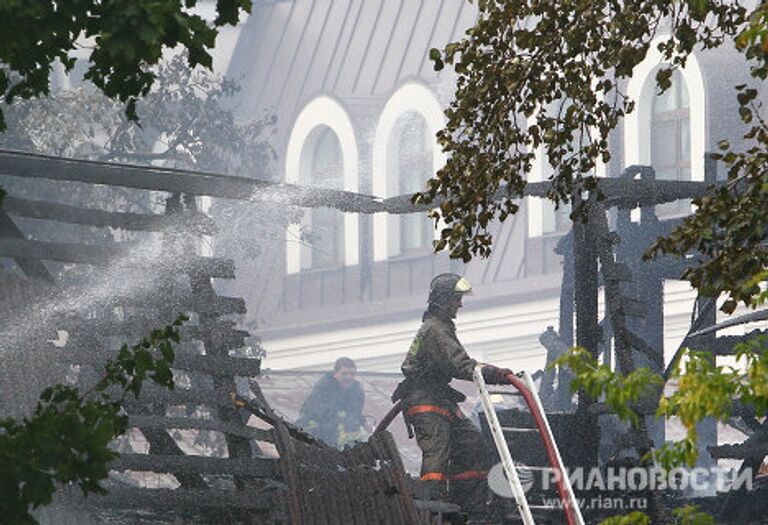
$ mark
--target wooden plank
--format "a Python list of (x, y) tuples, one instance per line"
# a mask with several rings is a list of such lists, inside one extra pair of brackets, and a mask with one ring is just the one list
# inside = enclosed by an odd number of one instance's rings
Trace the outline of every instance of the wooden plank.
[[(375, 197), (346, 191), (302, 187), (251, 178), (175, 169), (70, 159), (0, 149), (0, 174), (23, 177), (65, 181), (75, 181), (148, 190), (163, 191), (254, 201), (263, 200), (278, 200), (287, 204), (311, 208), (330, 207), (348, 212), (373, 213), (385, 211), (389, 213), (412, 213), (426, 210), (426, 206), (415, 206), (410, 203), (410, 195), (402, 195), (382, 200)], [(623, 178), (600, 178), (597, 182), (601, 190), (608, 198), (606, 205), (627, 208), (651, 205), (704, 195), (712, 185), (706, 181), (634, 180)], [(546, 197), (551, 182), (528, 183), (524, 192), (526, 196)], [(507, 187), (501, 187), (495, 196), (497, 200), (507, 197)]]
[[(7, 238), (0, 238), (0, 256), (24, 258), (101, 266), (111, 266), (119, 263), (121, 258), (129, 258), (136, 248), (133, 244), (123, 243), (115, 243), (108, 245), (88, 245), (71, 243), (47, 242)], [(195, 272), (204, 274), (209, 277), (224, 278), (235, 278), (233, 261), (226, 259), (193, 255), (186, 255), (182, 258), (169, 256), (163, 265), (163, 270), (174, 270), (180, 272)], [(150, 265), (141, 261), (125, 261), (131, 265), (141, 267)]]
[(42, 260), (99, 265), (106, 265), (121, 256), (126, 256), (130, 253), (128, 248), (117, 244), (108, 246), (49, 242), (1, 238), (0, 243), (0, 256), (19, 257), (27, 257)]
[[(695, 181), (649, 180), (637, 180), (621, 178), (598, 178), (596, 182), (606, 199), (603, 203), (607, 209), (614, 206), (625, 209), (660, 204), (686, 198), (693, 198), (705, 195), (713, 185), (709, 182)], [(548, 192), (551, 188), (551, 182), (545, 181), (544, 182), (528, 183), (525, 188), (524, 195), (542, 198), (546, 198)], [(496, 198), (500, 199), (506, 196), (507, 188), (503, 186), (496, 192)]]
[(404, 523), (414, 523), (418, 521), (418, 514), (410, 489), (408, 485), (407, 476), (401, 457), (391, 433), (385, 430), (376, 433), (370, 437), (371, 444), (378, 456), (382, 457), (388, 462), (395, 486), (398, 492), (401, 506), (405, 515)]
[(327, 523), (333, 520), (339, 521), (339, 517), (346, 515), (340, 505), (341, 499), (338, 495), (338, 489), (339, 485), (338, 480), (344, 473), (338, 471), (337, 465), (332, 465), (323, 472), (324, 478), (324, 482), (319, 486), (320, 496), (324, 502)]
[[(98, 337), (117, 336), (132, 338), (147, 335), (152, 328), (163, 326), (171, 321), (164, 321), (156, 316), (134, 314), (123, 320), (113, 319), (96, 319), (90, 320), (77, 317), (69, 317), (57, 319), (51, 322), (52, 326), (62, 330), (88, 332)], [(233, 349), (242, 346), (242, 341), (246, 338), (252, 337), (248, 331), (234, 328), (226, 324), (218, 323), (208, 330), (217, 341), (228, 349)], [(203, 334), (201, 326), (183, 326), (178, 329), (183, 342), (192, 339), (201, 339)], [(172, 301), (168, 301), (181, 311), (187, 310)], [(220, 351), (224, 348), (216, 348)]]
[(256, 187), (265, 185), (260, 181), (243, 179), (208, 173), (195, 173), (184, 170), (64, 158), (13, 151), (0, 151), (0, 174), (30, 178), (42, 178), (51, 180), (72, 181), (149, 190), (187, 193), (199, 195), (249, 197)]
[[(302, 525), (304, 512), (301, 496), (304, 492), (304, 487), (297, 467), (293, 443), (285, 425), (277, 418), (274, 425), (275, 435), (275, 442), (280, 458), (279, 462), (280, 464), (282, 477), (288, 488), (288, 502), (290, 521), (291, 525)], [(273, 417), (274, 414), (267, 414)]]
[(211, 297), (197, 296), (191, 300), (191, 308), (198, 313), (215, 314), (227, 315), (228, 314), (243, 314), (247, 313), (246, 304), (244, 298), (234, 297), (229, 297), (215, 295)]
[(180, 227), (197, 234), (213, 235), (218, 232), (214, 221), (205, 214), (197, 212), (190, 212), (160, 215), (118, 212), (84, 208), (51, 202), (30, 200), (8, 196), (2, 201), (2, 208), (8, 213), (15, 216), (47, 220), (66, 223), (141, 231), (163, 231), (172, 227)]
[(232, 421), (224, 421), (216, 419), (187, 418), (177, 417), (149, 416), (139, 415), (129, 415), (129, 425), (134, 427), (145, 428), (180, 429), (208, 430), (219, 431), (228, 434), (265, 441), (273, 441), (273, 431), (266, 429), (259, 429)]
[(261, 180), (259, 172), (248, 177), (236, 177), (219, 174), (176, 169), (62, 158), (16, 151), (0, 150), (0, 174), (28, 178), (39, 178), (61, 181), (73, 181), (139, 189), (208, 196), (249, 201), (277, 200), (286, 204), (312, 208), (331, 207), (350, 212), (372, 213), (383, 210), (382, 203), (373, 197), (346, 191), (304, 187)]
[(625, 315), (633, 317), (645, 317), (647, 312), (647, 308), (643, 302), (624, 296), (620, 296), (620, 300), (621, 304), (620, 308)]
[(711, 352), (717, 356), (730, 356), (735, 355), (735, 347), (738, 343), (742, 343), (748, 340), (748, 336), (720, 336), (716, 338), (711, 338), (708, 340), (704, 338), (692, 338), (690, 345), (698, 350)]
[(302, 510), (300, 495), (303, 491), (303, 488), (296, 464), (295, 440), (292, 439), (287, 425), (274, 411), (267, 401), (260, 387), (256, 381), (251, 381), (251, 389), (254, 395), (254, 399), (244, 407), (246, 409), (273, 425), (275, 438), (274, 442), (280, 458), (279, 462), (282, 479), (287, 487), (287, 512), (291, 525), (302, 525), (303, 521)]
[(615, 264), (607, 264), (602, 267), (602, 272), (604, 279), (619, 282), (628, 282), (633, 280), (633, 276), (630, 268), (625, 263), (617, 263)]
[(260, 371), (261, 361), (255, 358), (245, 358), (241, 357), (200, 355), (178, 354), (173, 367), (225, 376), (233, 376), (254, 377), (259, 375)]
[(152, 414), (158, 403), (162, 404), (183, 405), (200, 405), (215, 406), (218, 404), (222, 404), (227, 401), (227, 397), (222, 393), (207, 389), (183, 389), (177, 388), (173, 390), (169, 390), (165, 388), (155, 388), (152, 384), (147, 384), (142, 388), (142, 393), (138, 400), (129, 397), (122, 405), (131, 413), (143, 413)]
[(713, 459), (748, 459), (756, 457), (762, 457), (768, 454), (768, 441), (764, 441), (760, 442), (753, 438), (749, 438), (745, 443), (737, 444), (731, 444), (706, 447)]
[(206, 474), (234, 474), (258, 477), (273, 478), (278, 474), (278, 460), (271, 458), (224, 458), (200, 456), (178, 456), (147, 454), (123, 454), (109, 465), (111, 470), (129, 470), (165, 473)]
[[(55, 280), (45, 265), (38, 258), (25, 256), (27, 254), (21, 254), (23, 255), (14, 257), (14, 260), (27, 277), (34, 279), (39, 279), (52, 284)], [(0, 236), (8, 238), (22, 240), (26, 238), (23, 233), (8, 215), (4, 212), (0, 212)]]
[(155, 489), (131, 487), (112, 486), (107, 495), (96, 495), (88, 498), (89, 502), (106, 507), (112, 511), (121, 508), (135, 509), (150, 508), (165, 511), (175, 508), (183, 512), (192, 509), (202, 507), (230, 509), (241, 509), (269, 511), (273, 508), (273, 496), (269, 493), (255, 495), (250, 491), (199, 490), (181, 489)]
[[(206, 373), (223, 376), (233, 376), (254, 377), (260, 374), (260, 359), (226, 356), (199, 355), (177, 352), (171, 368)], [(102, 365), (109, 359), (115, 357), (115, 352), (105, 351), (92, 351), (76, 349), (69, 350), (65, 349), (57, 353), (57, 356), (66, 362), (77, 364), (93, 365), (98, 366)]]
[(185, 259), (182, 259), (178, 264), (179, 269), (188, 273), (194, 273), (201, 274), (207, 277), (233, 279), (235, 278), (235, 271), (234, 262), (229, 259), (211, 257), (184, 255)]
[(173, 291), (165, 291), (159, 294), (156, 288), (145, 287), (140, 290), (127, 290), (123, 294), (117, 293), (94, 303), (105, 306), (118, 306), (152, 310), (147, 315), (157, 318), (157, 309), (172, 306), (174, 311), (194, 311), (199, 313), (228, 315), (229, 314), (243, 314), (247, 312), (245, 300), (241, 298), (214, 295), (207, 297), (198, 295), (194, 296), (189, 290), (180, 289)]

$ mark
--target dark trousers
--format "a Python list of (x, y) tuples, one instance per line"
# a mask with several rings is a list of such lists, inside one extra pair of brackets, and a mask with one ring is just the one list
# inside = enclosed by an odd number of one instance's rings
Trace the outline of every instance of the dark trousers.
[(460, 411), (453, 403), (450, 408), (446, 408), (426, 405), (409, 406), (409, 419), (413, 427), (417, 443), (422, 452), (421, 480), (432, 484), (437, 496), (447, 494), (450, 501), (459, 505), (465, 510), (471, 512), (484, 512), (488, 495), (487, 474), (493, 463), (494, 458), (484, 437)]

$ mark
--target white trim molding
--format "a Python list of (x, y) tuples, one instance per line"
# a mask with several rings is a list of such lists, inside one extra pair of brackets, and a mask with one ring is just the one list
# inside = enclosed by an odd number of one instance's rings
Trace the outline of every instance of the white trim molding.
[[(295, 120), (287, 145), (285, 159), (285, 183), (300, 184), (302, 167), (302, 154), (313, 136), (318, 136), (313, 132), (323, 125), (335, 133), (341, 147), (344, 190), (357, 192), (359, 185), (358, 170), (359, 160), (358, 145), (353, 126), (348, 113), (338, 102), (327, 96), (319, 96), (308, 103)], [(346, 265), (358, 265), (358, 214), (346, 213), (344, 217), (344, 260)], [(302, 248), (298, 241), (300, 233), (299, 225), (293, 224), (288, 227), (286, 242), (286, 273), (291, 274), (301, 272)]]
[[(429, 132), (433, 136), (444, 127), (445, 121), (443, 110), (434, 93), (424, 85), (414, 82), (408, 82), (399, 88), (389, 99), (382, 111), (376, 129), (373, 147), (373, 172), (372, 189), (374, 195), (385, 198), (396, 195), (398, 182), (394, 177), (389, 177), (391, 162), (389, 153), (391, 136), (398, 118), (409, 112), (417, 113), (424, 118)], [(399, 216), (379, 213), (373, 216), (373, 242), (374, 260), (381, 261), (399, 253)], [(433, 146), (433, 173), (445, 164), (446, 156), (435, 139)], [(434, 238), (440, 237), (438, 229)]]
[[(625, 164), (629, 166), (635, 164), (651, 165), (651, 116), (656, 85), (652, 75), (660, 65), (666, 64), (657, 46), (665, 37), (654, 38), (646, 57), (635, 69), (627, 87), (627, 96), (636, 103), (636, 110), (625, 117), (624, 130), (624, 144)], [(704, 181), (704, 157), (708, 141), (707, 132), (707, 110), (705, 84), (701, 69), (695, 54), (690, 54), (687, 59), (685, 68), (678, 68), (687, 87), (689, 98), (690, 128), (691, 177), (695, 181)]]

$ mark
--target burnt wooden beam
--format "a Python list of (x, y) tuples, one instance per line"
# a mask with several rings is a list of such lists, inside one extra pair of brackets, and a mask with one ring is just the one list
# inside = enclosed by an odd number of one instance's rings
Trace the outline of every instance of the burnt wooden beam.
[(101, 300), (96, 304), (155, 310), (159, 308), (171, 309), (177, 311), (193, 311), (199, 313), (224, 315), (235, 314), (243, 314), (247, 312), (246, 304), (244, 299), (236, 297), (221, 296), (214, 294), (208, 297), (193, 296), (190, 291), (182, 289), (170, 291), (159, 294), (156, 288), (145, 286), (143, 290), (132, 290), (123, 294), (117, 293), (113, 296)]
[(196, 296), (190, 299), (189, 308), (199, 313), (227, 315), (228, 314), (243, 314), (247, 313), (246, 304), (244, 298), (213, 295), (209, 297)]
[[(670, 202), (681, 199), (694, 198), (705, 195), (713, 186), (711, 182), (693, 181), (651, 180), (640, 180), (610, 177), (612, 178), (598, 178), (596, 182), (605, 199), (602, 203), (607, 207), (617, 207), (625, 209), (648, 206)], [(545, 181), (525, 184), (524, 196), (547, 198), (547, 194), (551, 188), (551, 182)], [(506, 186), (497, 190), (496, 199), (504, 198), (507, 193)], [(626, 171), (641, 167), (628, 167)]]
[(652, 347), (641, 337), (632, 331), (628, 329), (626, 331), (626, 337), (632, 348), (638, 351), (644, 355), (653, 363), (657, 366), (659, 370), (664, 370), (664, 365), (663, 356)]
[(202, 405), (214, 407), (227, 401), (227, 394), (210, 389), (198, 388), (188, 389), (176, 388), (172, 390), (164, 388), (155, 388), (151, 385), (147, 384), (142, 388), (142, 392), (138, 400), (130, 398), (124, 401), (123, 406), (132, 414), (151, 414), (158, 404), (167, 405)]
[(161, 215), (105, 211), (43, 201), (29, 200), (10, 196), (6, 196), (2, 203), (2, 208), (8, 213), (15, 216), (53, 221), (74, 224), (122, 229), (127, 230), (157, 232), (176, 227), (185, 228), (204, 235), (213, 235), (218, 232), (213, 219), (202, 213), (188, 213), (172, 215)]
[[(117, 264), (121, 258), (130, 256), (131, 252), (136, 247), (127, 243), (114, 243), (110, 245), (88, 245), (72, 243), (49, 242), (18, 239), (5, 237), (0, 239), (0, 256), (55, 261), (67, 263), (75, 263), (99, 266), (104, 266)], [(221, 258), (197, 256), (190, 255), (183, 260), (171, 261), (163, 264), (163, 269), (171, 269), (181, 272), (189, 272), (193, 271), (206, 274), (210, 277), (225, 278), (235, 278), (233, 261)], [(134, 265), (141, 266), (141, 261)]]
[[(598, 263), (597, 238), (598, 232), (593, 222), (576, 221), (573, 226), (574, 290), (573, 294), (576, 314), (576, 344), (587, 350), (594, 359), (599, 359), (599, 346), (600, 333), (598, 322)], [(596, 463), (600, 437), (600, 430), (597, 418), (589, 412), (589, 407), (597, 400), (588, 395), (584, 388), (580, 388), (576, 413), (580, 419), (585, 438), (584, 455), (584, 465)], [(583, 203), (590, 210), (595, 206), (594, 197)]]
[(329, 207), (349, 212), (372, 213), (385, 210), (381, 201), (372, 197), (352, 192), (300, 186), (250, 178), (177, 169), (63, 158), (16, 151), (0, 150), (0, 174), (28, 178), (38, 178), (61, 181), (72, 181), (148, 190), (251, 201), (269, 200), (302, 207)]
[[(130, 338), (147, 335), (149, 329), (155, 325), (171, 323), (173, 319), (163, 320), (149, 314), (133, 314), (121, 320), (115, 319), (86, 319), (79, 317), (68, 316), (53, 320), (50, 324), (57, 329), (70, 331), (77, 330), (89, 331), (98, 337), (117, 336), (126, 336)], [(237, 342), (252, 337), (248, 331), (236, 328), (224, 323), (220, 323), (210, 328), (219, 343), (234, 344), (230, 349), (238, 348)], [(179, 328), (180, 335), (183, 341), (191, 339), (200, 339), (202, 335), (202, 328), (194, 325), (184, 325)], [(195, 310), (173, 303), (178, 311)], [(232, 312), (224, 311), (218, 313), (225, 315)]]
[(146, 428), (176, 429), (195, 430), (208, 430), (221, 432), (236, 435), (247, 438), (265, 441), (273, 441), (273, 436), (272, 431), (267, 429), (260, 429), (230, 421), (224, 421), (215, 419), (190, 418), (138, 415), (129, 415), (129, 425), (133, 427)]
[(768, 308), (742, 315), (734, 317), (726, 320), (720, 323), (715, 324), (697, 331), (689, 335), (689, 337), (695, 337), (713, 333), (719, 330), (730, 327), (754, 322), (758, 322), (768, 320)]
[(616, 264), (607, 265), (602, 268), (603, 279), (605, 280), (619, 282), (631, 282), (634, 278), (631, 270), (627, 264), (623, 263), (614, 263)]
[(266, 511), (270, 511), (278, 504), (269, 492), (257, 495), (247, 491), (204, 490), (186, 489), (153, 489), (134, 487), (111, 486), (107, 495), (92, 496), (93, 504), (100, 505), (113, 511), (119, 508), (139, 509), (150, 508), (165, 511), (175, 508), (187, 511), (199, 507), (229, 509), (233, 508)]
[[(307, 187), (243, 177), (159, 167), (70, 159), (16, 151), (0, 150), (0, 175), (101, 184), (147, 190), (162, 191), (249, 201), (267, 200), (302, 207), (316, 208), (327, 207), (350, 213), (384, 213), (399, 214), (424, 212), (440, 204), (440, 197), (429, 205), (414, 205), (411, 201), (412, 195), (406, 194), (385, 199), (347, 191)], [(603, 178), (596, 180), (600, 190), (608, 198), (607, 205), (628, 208), (647, 206), (704, 195), (713, 184), (709, 182), (652, 180), (635, 180), (624, 178)], [(549, 182), (527, 183), (523, 195), (545, 198), (551, 186)], [(493, 198), (498, 200), (508, 197), (507, 187), (501, 187)], [(641, 167), (628, 167), (625, 173), (641, 169)]]
[[(708, 351), (717, 356), (730, 356), (736, 354), (735, 346), (740, 343), (743, 343), (756, 336), (765, 335), (766, 330), (755, 330), (743, 335), (720, 336), (715, 338), (703, 338), (699, 336), (693, 337), (689, 336), (689, 346), (695, 350)], [(707, 332), (710, 334), (714, 332)]]
[(276, 478), (278, 470), (278, 459), (268, 458), (225, 458), (202, 456), (190, 456), (182, 455), (178, 456), (149, 454), (124, 454), (110, 464), (110, 470), (123, 470), (146, 471), (161, 473), (206, 474), (233, 474), (270, 478)]
[(768, 455), (768, 441), (759, 442), (753, 438), (749, 438), (746, 442), (738, 444), (731, 444), (707, 447), (711, 456), (716, 459), (748, 459), (760, 456)]
[(250, 381), (251, 389), (257, 397), (250, 400), (246, 400), (242, 398), (236, 397), (238, 404), (243, 410), (256, 416), (274, 427), (276, 435), (279, 432), (283, 433), (283, 438), (289, 436), (299, 441), (324, 448), (329, 447), (310, 434), (290, 423), (275, 413), (264, 397), (262, 392), (254, 390), (254, 386), (259, 384), (254, 380)]
[[(636, 403), (632, 403), (629, 405), (636, 413), (649, 416), (655, 415), (658, 405), (658, 397), (646, 398), (640, 400)], [(589, 409), (590, 414), (600, 415), (615, 414), (614, 410), (605, 402), (595, 402)]]
[[(226, 356), (199, 355), (177, 352), (171, 368), (206, 373), (223, 376), (235, 376), (254, 377), (260, 374), (260, 360), (255, 358), (249, 358)], [(74, 364), (101, 365), (109, 359), (115, 357), (116, 353), (108, 351), (95, 351), (70, 350), (66, 349), (56, 353), (58, 357)]]
[(172, 367), (218, 375), (237, 376), (254, 377), (260, 374), (260, 359), (225, 356), (177, 354)]
[[(19, 267), (27, 277), (34, 279), (39, 279), (52, 284), (55, 280), (43, 262), (38, 258), (30, 256), (26, 254), (18, 254), (15, 256), (11, 256)], [(12, 239), (22, 240), (26, 239), (25, 235), (5, 212), (0, 212), (0, 236)]]

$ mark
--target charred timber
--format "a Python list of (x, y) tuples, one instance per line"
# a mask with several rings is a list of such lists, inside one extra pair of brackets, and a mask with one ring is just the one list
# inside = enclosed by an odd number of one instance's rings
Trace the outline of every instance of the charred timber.
[(190, 212), (160, 215), (109, 211), (74, 206), (44, 201), (38, 201), (8, 196), (3, 199), (2, 206), (7, 213), (15, 216), (60, 222), (64, 223), (139, 231), (160, 232), (173, 228), (183, 228), (194, 233), (205, 235), (213, 235), (217, 233), (217, 228), (213, 220), (205, 214), (197, 212)]

